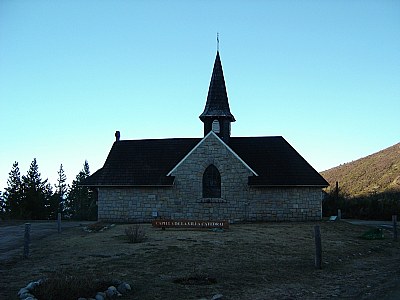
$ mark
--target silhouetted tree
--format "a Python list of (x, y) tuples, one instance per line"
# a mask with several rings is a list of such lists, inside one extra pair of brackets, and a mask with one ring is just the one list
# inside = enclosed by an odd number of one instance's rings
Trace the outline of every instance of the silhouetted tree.
[(23, 218), (36, 219), (48, 219), (49, 207), (50, 198), (52, 194), (51, 185), (47, 183), (47, 179), (43, 181), (41, 178), (41, 175), (38, 170), (38, 165), (35, 157), (32, 162), (28, 171), (27, 175), (22, 177), (23, 187), (23, 205), (24, 211)]
[(23, 189), (18, 162), (14, 162), (7, 181), (7, 186), (3, 195), (3, 206), (4, 212), (7, 217), (13, 218), (22, 218), (25, 214), (25, 210), (23, 200)]
[(5, 204), (5, 200), (4, 200), (2, 192), (0, 190), (0, 221), (5, 215), (5, 209), (6, 205)]
[(92, 220), (97, 218), (97, 207), (95, 202), (95, 198), (92, 191), (87, 187), (80, 185), (90, 174), (89, 165), (87, 161), (85, 161), (83, 170), (81, 170), (73, 181), (68, 196), (68, 216), (74, 219), (87, 220)]
[(61, 163), (58, 173), (57, 183), (55, 186), (56, 191), (51, 199), (51, 206), (55, 208), (54, 213), (54, 218), (58, 212), (62, 213), (63, 214), (64, 213), (66, 198), (68, 190), (68, 186), (66, 183), (67, 178), (63, 169), (63, 165)]

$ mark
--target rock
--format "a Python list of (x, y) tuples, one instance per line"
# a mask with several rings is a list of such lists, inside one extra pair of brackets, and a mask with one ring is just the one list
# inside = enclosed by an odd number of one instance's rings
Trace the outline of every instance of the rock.
[(110, 284), (111, 285), (116, 287), (123, 283), (123, 281), (119, 280), (112, 280)]
[(34, 296), (28, 292), (27, 293), (23, 293), (19, 295), (19, 298), (22, 300), (24, 300), (28, 298), (34, 298)]
[(216, 294), (210, 299), (213, 300), (218, 300), (223, 298), (223, 295), (221, 294)]
[(25, 300), (30, 298), (34, 298), (34, 296), (32, 294), (28, 293), (24, 293), (19, 296), (21, 300)]
[(21, 296), (21, 294), (25, 294), (30, 292), (29, 291), (27, 288), (21, 288), (18, 293), (18, 296)]
[(96, 300), (105, 300), (106, 298), (106, 294), (102, 292), (98, 292), (95, 297)]
[(34, 281), (30, 283), (26, 286), (26, 290), (27, 289), (30, 291), (34, 290), (38, 285), (39, 287), (39, 283), (38, 281)]
[(126, 292), (131, 290), (131, 288), (129, 284), (124, 282), (120, 284), (120, 286), (119, 284), (117, 288), (118, 292), (120, 292), (122, 294), (126, 293)]
[(106, 296), (112, 299), (118, 296), (118, 294), (121, 294), (118, 291), (115, 286), (110, 286), (105, 292)]

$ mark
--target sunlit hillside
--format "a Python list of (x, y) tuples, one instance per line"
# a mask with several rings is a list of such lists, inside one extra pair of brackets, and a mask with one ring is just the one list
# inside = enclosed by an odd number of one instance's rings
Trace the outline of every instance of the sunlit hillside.
[(388, 192), (400, 192), (400, 142), (390, 147), (368, 156), (349, 163), (344, 164), (334, 168), (321, 172), (321, 174), (330, 184), (330, 189), (334, 189), (336, 180), (339, 182), (339, 190), (351, 197), (365, 196), (377, 193)]

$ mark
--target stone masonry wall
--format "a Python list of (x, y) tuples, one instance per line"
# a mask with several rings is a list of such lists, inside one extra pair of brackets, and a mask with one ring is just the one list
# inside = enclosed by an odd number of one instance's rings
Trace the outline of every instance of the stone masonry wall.
[[(184, 160), (173, 170), (172, 174), (175, 178), (174, 187), (100, 188), (98, 195), (98, 214), (99, 220), (118, 222), (148, 222), (156, 217), (179, 219), (177, 218), (205, 220), (227, 220), (231, 222), (248, 221), (296, 221), (321, 219), (321, 188), (256, 188), (248, 186), (248, 176), (252, 175), (252, 171), (216, 137), (211, 134)], [(205, 170), (210, 164), (214, 164), (220, 172), (221, 178), (221, 198), (202, 198), (202, 177)]]

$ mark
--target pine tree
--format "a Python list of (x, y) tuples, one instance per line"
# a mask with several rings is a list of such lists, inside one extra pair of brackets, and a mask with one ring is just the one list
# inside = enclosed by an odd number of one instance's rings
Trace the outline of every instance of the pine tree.
[(23, 184), (24, 188), (23, 195), (24, 209), (24, 213), (23, 217), (31, 219), (48, 219), (48, 214), (50, 198), (52, 194), (51, 185), (47, 183), (47, 179), (43, 181), (39, 172), (37, 162), (35, 157), (32, 162), (28, 171), (27, 175), (22, 177)]
[(61, 163), (58, 173), (57, 183), (55, 186), (56, 190), (51, 200), (51, 206), (56, 208), (54, 212), (59, 212), (63, 214), (66, 204), (66, 198), (68, 190), (68, 185), (66, 184), (67, 178), (63, 169), (63, 165)]
[(67, 178), (63, 169), (63, 165), (61, 164), (58, 172), (58, 176), (56, 188), (57, 188), (57, 193), (63, 197), (66, 195), (68, 188), (66, 182)]
[(2, 192), (0, 190), (0, 221), (2, 220), (5, 215), (5, 209), (6, 207)]
[(47, 183), (44, 188), (45, 208), (45, 218), (48, 219), (53, 220), (57, 219), (57, 215), (59, 211), (60, 202), (60, 198), (58, 196), (57, 192), (53, 193), (52, 189), (52, 185), (49, 183)]
[(85, 161), (83, 170), (81, 170), (73, 181), (68, 196), (68, 213), (71, 218), (83, 220), (92, 220), (97, 218), (97, 207), (95, 202), (96, 200), (94, 196), (92, 191), (87, 187), (80, 185), (90, 174), (89, 165), (87, 161)]
[(7, 186), (3, 195), (3, 205), (4, 213), (11, 218), (23, 218), (25, 207), (24, 209), (23, 196), (23, 187), (21, 179), (20, 172), (18, 165), (18, 162), (14, 162), (7, 181)]

